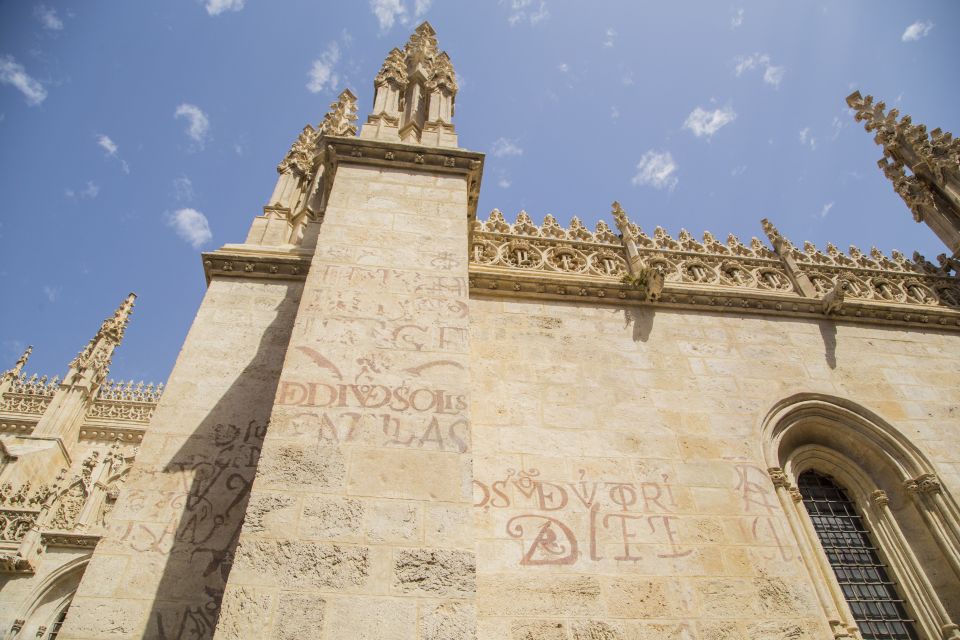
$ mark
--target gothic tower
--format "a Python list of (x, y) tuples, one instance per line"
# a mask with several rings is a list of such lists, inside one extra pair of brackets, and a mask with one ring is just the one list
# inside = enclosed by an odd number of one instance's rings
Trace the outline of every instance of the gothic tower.
[[(475, 572), (470, 513), (471, 482), (466, 244), (480, 183), (484, 155), (458, 148), (453, 120), (456, 79), (449, 56), (438, 49), (434, 28), (423, 22), (403, 49), (392, 49), (375, 81), (374, 109), (356, 138), (356, 97), (345, 89), (317, 127), (306, 125), (278, 167), (279, 179), (263, 213), (254, 220), (246, 241), (202, 255), (208, 289), (139, 453), (137, 466), (88, 571), (130, 584), (121, 594), (107, 596), (101, 585), (84, 582), (75, 598), (61, 638), (187, 637), (251, 638), (293, 638), (332, 615), (344, 629), (382, 619), (416, 628), (454, 618), (474, 592)], [(280, 613), (265, 624), (273, 607)]]

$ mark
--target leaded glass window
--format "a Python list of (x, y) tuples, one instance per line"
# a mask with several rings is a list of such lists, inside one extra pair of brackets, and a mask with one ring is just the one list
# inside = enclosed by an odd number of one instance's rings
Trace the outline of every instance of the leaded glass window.
[(855, 619), (865, 640), (918, 640), (918, 635), (886, 566), (880, 559), (872, 538), (854, 504), (842, 489), (830, 478), (814, 471), (806, 471), (798, 479), (798, 487), (817, 534)]

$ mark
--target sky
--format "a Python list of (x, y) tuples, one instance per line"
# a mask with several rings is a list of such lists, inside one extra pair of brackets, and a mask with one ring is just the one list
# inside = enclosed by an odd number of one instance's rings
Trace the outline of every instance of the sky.
[(430, 20), (459, 75), (455, 122), (461, 147), (487, 153), (478, 216), (498, 207), (510, 221), (523, 208), (538, 222), (550, 212), (565, 226), (574, 215), (592, 227), (616, 199), (649, 234), (657, 224), (673, 233), (762, 236), (759, 220), (768, 216), (792, 241), (918, 251), (933, 259), (944, 247), (926, 226), (917, 224), (875, 164), (882, 152), (847, 110), (844, 98), (857, 88), (927, 125), (960, 134), (956, 62), (960, 57), (960, 2), (847, 2), (676, 2), (537, 0), (358, 0), (349, 3), (302, 0), (41, 1), (0, 2), (0, 168), (0, 370), (10, 366), (28, 343), (36, 347), (27, 371), (58, 375), (130, 290), (139, 294), (136, 311), (110, 373), (115, 379), (166, 380), (206, 289), (199, 252), (242, 241), (276, 183), (276, 166), (306, 122), (316, 124), (344, 86), (359, 96), (361, 123), (372, 105), (374, 77), (390, 48), (402, 45), (419, 21)]

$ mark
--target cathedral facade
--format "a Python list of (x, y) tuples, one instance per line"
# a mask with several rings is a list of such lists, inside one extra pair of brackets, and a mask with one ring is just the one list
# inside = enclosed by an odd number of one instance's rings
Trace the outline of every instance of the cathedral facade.
[(453, 120), (457, 75), (426, 22), (403, 47), (390, 51), (376, 79), (372, 112), (358, 129), (355, 96), (345, 89), (318, 126), (306, 125), (279, 166), (277, 186), (244, 241), (202, 255), (207, 291), (166, 386), (107, 380), (111, 357), (131, 317), (132, 293), (71, 363), (63, 379), (27, 376), (29, 350), (0, 380), (0, 631), (5, 639), (273, 639), (371, 640), (894, 639), (960, 640), (960, 341), (960, 143), (855, 93), (846, 100), (883, 149), (881, 167), (918, 221), (929, 225), (949, 248), (934, 264), (922, 256), (793, 244), (764, 219), (762, 241), (642, 230), (615, 201), (609, 223), (585, 224), (476, 214), (485, 156), (459, 147)]

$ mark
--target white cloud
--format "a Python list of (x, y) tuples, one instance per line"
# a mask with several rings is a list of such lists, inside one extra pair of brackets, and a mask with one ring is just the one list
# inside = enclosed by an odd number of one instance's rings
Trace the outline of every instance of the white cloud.
[(38, 105), (46, 99), (47, 91), (39, 82), (27, 74), (23, 66), (16, 62), (12, 55), (0, 56), (0, 83), (12, 85), (22, 93), (30, 106)]
[(747, 165), (738, 165), (731, 170), (731, 177), (737, 177), (743, 174), (747, 169)]
[(615, 39), (618, 33), (612, 28), (607, 28), (605, 34), (605, 38), (603, 44), (604, 47), (611, 48), (615, 45)]
[(512, 27), (525, 21), (534, 26), (550, 16), (546, 4), (546, 0), (510, 0), (510, 4), (511, 12), (508, 18), (508, 22)]
[(719, 129), (734, 121), (737, 115), (731, 107), (727, 107), (710, 111), (697, 106), (689, 115), (684, 123), (683, 127), (693, 132), (695, 136), (700, 137), (706, 136), (708, 138), (712, 137)]
[(432, 0), (415, 0), (414, 7), (414, 16), (417, 17), (422, 16), (428, 12), (432, 4)]
[(610, 115), (611, 119), (615, 120), (619, 119), (620, 115), (620, 113), (619, 109), (615, 106), (611, 106), (611, 110)]
[(783, 79), (786, 69), (782, 66), (776, 66), (770, 65), (765, 69), (763, 79), (765, 83), (778, 87)]
[(243, 9), (245, 4), (245, 0), (208, 0), (205, 6), (205, 8), (209, 15), (214, 16), (219, 15), (227, 11), (239, 11)]
[(92, 181), (88, 181), (83, 189), (79, 191), (72, 189), (67, 189), (65, 192), (66, 197), (73, 199), (92, 199), (98, 196), (100, 191), (100, 187)]
[(187, 103), (182, 103), (176, 108), (174, 118), (185, 118), (188, 123), (186, 134), (202, 149), (204, 144), (207, 139), (210, 125), (208, 116), (197, 106)]
[(731, 29), (735, 29), (741, 26), (743, 22), (744, 18), (744, 8), (737, 8), (734, 15), (731, 19)]
[(64, 24), (54, 9), (42, 4), (35, 7), (34, 12), (35, 17), (40, 21), (44, 29), (55, 31), (63, 30)]
[(192, 182), (187, 176), (181, 176), (173, 179), (174, 194), (177, 201), (188, 202), (194, 198), (194, 191)]
[(406, 7), (402, 4), (400, 0), (370, 0), (370, 6), (371, 10), (377, 18), (381, 32), (385, 32), (390, 30), (398, 19), (404, 24), (406, 21)]
[(523, 150), (517, 143), (517, 141), (501, 137), (493, 143), (490, 153), (496, 157), (515, 156), (519, 156), (523, 154)]
[(509, 188), (512, 183), (507, 177), (503, 176), (499, 178), (497, 183), (500, 188), (505, 189)]
[(569, 70), (569, 65), (565, 63), (562, 63), (558, 65), (558, 70), (562, 72), (563, 73), (567, 73)]
[(811, 150), (816, 150), (817, 146), (817, 139), (811, 135), (810, 131), (810, 127), (806, 127), (799, 131), (799, 140), (801, 144), (805, 146), (809, 146)]
[(769, 55), (757, 53), (749, 56), (739, 56), (735, 58), (735, 75), (739, 77), (746, 71), (752, 71), (756, 69), (764, 69), (763, 78), (764, 82), (778, 88), (786, 72), (786, 67), (773, 65)]
[(56, 287), (49, 285), (45, 285), (42, 290), (44, 294), (47, 298), (50, 303), (54, 303), (59, 296), (60, 292), (60, 287)]
[(934, 26), (934, 23), (930, 21), (922, 21), (918, 20), (907, 27), (901, 37), (902, 42), (916, 41), (927, 35)]
[(212, 236), (208, 220), (204, 214), (194, 208), (184, 208), (176, 211), (172, 214), (168, 214), (167, 222), (183, 240), (187, 242), (196, 249), (210, 240)]
[(125, 174), (129, 174), (130, 171), (128, 163), (118, 155), (118, 146), (107, 134), (99, 134), (97, 137), (97, 144), (106, 151), (108, 157), (116, 158), (121, 164), (122, 169)]
[(340, 49), (338, 44), (334, 40), (327, 45), (327, 49), (323, 52), (319, 58), (313, 61), (313, 65), (308, 73), (309, 80), (305, 87), (312, 93), (318, 93), (327, 88), (334, 89), (339, 82), (339, 76), (335, 70), (335, 67), (340, 58)]
[(821, 218), (825, 218), (833, 207), (835, 203), (832, 201), (827, 203), (821, 208), (820, 215)]
[(107, 155), (112, 157), (116, 155), (119, 147), (114, 143), (110, 137), (104, 134), (100, 134), (97, 139), (97, 144), (107, 152)]
[(670, 153), (648, 150), (641, 158), (637, 166), (637, 172), (631, 181), (633, 185), (651, 186), (657, 189), (662, 189), (666, 188), (672, 191), (678, 185), (678, 179), (675, 174), (678, 168)]
[(621, 78), (621, 84), (625, 86), (630, 86), (634, 84), (634, 81), (632, 72), (626, 72)]

